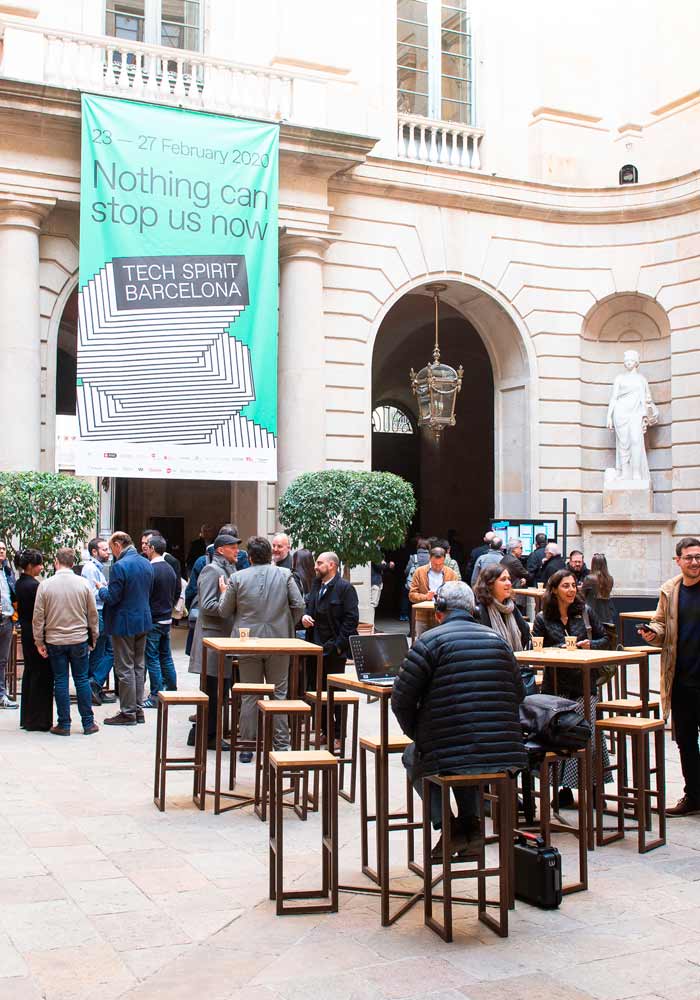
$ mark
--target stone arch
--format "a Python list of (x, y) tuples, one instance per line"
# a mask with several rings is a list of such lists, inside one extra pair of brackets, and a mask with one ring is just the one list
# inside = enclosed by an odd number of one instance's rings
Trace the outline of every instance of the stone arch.
[(73, 218), (74, 213), (54, 212), (45, 226), (40, 238), (41, 335), (42, 339), (42, 368), (45, 374), (45, 380), (42, 386), (42, 422), (41, 433), (42, 467), (53, 472), (55, 461), (56, 389), (57, 354), (60, 327), (66, 304), (78, 285), (78, 252), (77, 235), (72, 235), (71, 230), (77, 227), (77, 219)]
[(599, 475), (601, 490), (604, 468), (614, 465), (614, 437), (606, 427), (606, 416), (612, 382), (621, 369), (624, 352), (632, 348), (639, 352), (642, 369), (649, 382), (652, 395), (660, 411), (659, 423), (649, 430), (646, 443), (657, 512), (671, 511), (672, 469), (671, 436), (671, 352), (670, 325), (666, 310), (654, 299), (641, 293), (616, 293), (595, 303), (584, 319), (581, 338), (581, 369), (582, 387), (581, 406), (585, 445), (581, 452), (582, 468)]
[[(537, 487), (534, 471), (538, 442), (537, 430), (536, 365), (534, 348), (522, 320), (501, 293), (476, 277), (454, 272), (439, 272), (416, 277), (400, 286), (382, 305), (374, 318), (368, 344), (370, 363), (375, 365), (382, 326), (389, 313), (406, 297), (427, 296), (425, 286), (438, 280), (448, 286), (440, 300), (475, 329), (488, 355), (493, 375), (494, 477), (494, 513), (498, 516), (525, 516), (539, 510)], [(409, 396), (401, 396), (400, 403), (406, 407)], [(367, 414), (368, 425), (371, 418), (371, 402)]]

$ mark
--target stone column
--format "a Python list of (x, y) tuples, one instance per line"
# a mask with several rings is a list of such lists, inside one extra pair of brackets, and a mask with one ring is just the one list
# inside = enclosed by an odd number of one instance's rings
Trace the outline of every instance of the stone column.
[(0, 201), (0, 340), (3, 363), (3, 390), (0, 394), (0, 432), (3, 439), (1, 468), (5, 471), (39, 470), (41, 466), (41, 397), (42, 393), (39, 258), (39, 235), (41, 222), (50, 206), (22, 201)]
[(278, 496), (301, 472), (322, 470), (325, 463), (323, 304), (323, 257), (331, 242), (321, 233), (288, 229), (280, 235), (280, 284), (278, 382)]

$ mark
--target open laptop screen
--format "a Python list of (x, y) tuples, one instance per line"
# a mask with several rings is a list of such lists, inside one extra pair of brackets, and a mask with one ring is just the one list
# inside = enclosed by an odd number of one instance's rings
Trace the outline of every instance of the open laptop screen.
[(395, 633), (379, 633), (379, 634), (351, 636), (349, 641), (358, 678), (362, 680), (370, 680), (374, 678), (387, 678), (397, 676), (408, 651), (408, 644), (406, 635)]

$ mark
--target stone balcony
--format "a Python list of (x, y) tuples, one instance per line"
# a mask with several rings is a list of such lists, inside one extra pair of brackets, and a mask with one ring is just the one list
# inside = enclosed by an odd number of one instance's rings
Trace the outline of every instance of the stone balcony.
[(446, 121), (439, 121), (412, 114), (399, 113), (396, 153), (399, 158), (431, 164), (463, 168), (477, 171), (481, 169), (480, 145), (485, 131), (474, 127)]
[(314, 75), (211, 58), (201, 53), (139, 43), (111, 37), (79, 34), (8, 20), (0, 22), (2, 45), (0, 77), (25, 82), (214, 112), (273, 121), (318, 125), (318, 105), (325, 105), (323, 91), (327, 83)]

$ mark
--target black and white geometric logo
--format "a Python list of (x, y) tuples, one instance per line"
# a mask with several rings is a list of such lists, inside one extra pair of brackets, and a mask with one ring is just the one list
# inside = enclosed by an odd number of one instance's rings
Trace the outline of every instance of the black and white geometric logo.
[(275, 448), (275, 435), (239, 414), (241, 409), (256, 398), (249, 349), (228, 332), (231, 325), (249, 304), (247, 272), (243, 255), (114, 258), (83, 286), (79, 296), (78, 411), (81, 438), (96, 441), (105, 440), (251, 448)]

